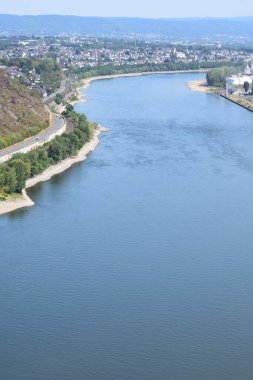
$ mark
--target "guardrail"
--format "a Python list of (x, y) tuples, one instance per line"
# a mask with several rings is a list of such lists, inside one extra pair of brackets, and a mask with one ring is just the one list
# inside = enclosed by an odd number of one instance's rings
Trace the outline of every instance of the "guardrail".
[[(12, 156), (18, 153), (20, 153), (24, 154), (29, 152), (42, 146), (46, 143), (50, 141), (56, 137), (62, 135), (66, 130), (66, 121), (64, 118), (64, 122), (62, 126), (62, 127), (55, 131), (44, 139), (35, 141), (34, 143), (22, 148), (15, 150), (17, 151), (12, 152), (0, 157), (0, 164), (5, 162), (9, 160)], [(32, 139), (36, 138), (34, 135)], [(39, 138), (40, 135), (38, 135), (37, 139), (38, 138)]]

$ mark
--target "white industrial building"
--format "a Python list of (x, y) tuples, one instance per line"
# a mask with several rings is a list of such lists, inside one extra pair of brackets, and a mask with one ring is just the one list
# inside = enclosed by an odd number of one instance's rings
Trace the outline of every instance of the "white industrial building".
[(253, 68), (252, 66), (250, 67), (247, 63), (247, 65), (243, 74), (241, 73), (237, 75), (232, 75), (227, 78), (227, 84), (230, 86), (237, 86), (242, 85), (246, 82), (248, 82), (251, 84), (252, 84), (253, 78)]
[(243, 74), (239, 74), (237, 75), (233, 75), (227, 78), (227, 81), (228, 85), (233, 86), (237, 86), (242, 85), (246, 82), (249, 82), (251, 85), (253, 77), (250, 75)]

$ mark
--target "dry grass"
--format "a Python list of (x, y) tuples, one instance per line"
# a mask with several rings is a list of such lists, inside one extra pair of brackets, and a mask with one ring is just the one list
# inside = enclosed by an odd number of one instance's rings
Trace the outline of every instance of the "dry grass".
[[(49, 116), (47, 111), (45, 108), (41, 99), (37, 94), (33, 93), (26, 87), (22, 85), (16, 80), (9, 78), (3, 70), (0, 70), (0, 137), (2, 144), (6, 141), (8, 146), (10, 141), (17, 142), (25, 138), (37, 133), (48, 125)], [(0, 149), (4, 147), (3, 145)]]

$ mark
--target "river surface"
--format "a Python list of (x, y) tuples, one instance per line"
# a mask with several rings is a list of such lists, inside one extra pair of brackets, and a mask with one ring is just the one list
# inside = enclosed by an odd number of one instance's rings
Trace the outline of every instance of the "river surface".
[(99, 122), (111, 130), (103, 134), (98, 148), (86, 161), (76, 165), (66, 172), (30, 190), (29, 194), (36, 203), (35, 207), (15, 212), (0, 218), (1, 243), (0, 250), (0, 380), (253, 380), (253, 114), (217, 96), (190, 92), (185, 85), (188, 80), (201, 79), (203, 74), (175, 74), (113, 79), (94, 82), (86, 91), (90, 101), (76, 106), (77, 111), (87, 113), (88, 118)]

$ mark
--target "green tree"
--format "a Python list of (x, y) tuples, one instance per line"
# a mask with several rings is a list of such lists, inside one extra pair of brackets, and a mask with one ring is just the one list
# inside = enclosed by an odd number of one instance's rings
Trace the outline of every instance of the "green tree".
[(64, 96), (62, 94), (58, 93), (57, 92), (55, 99), (55, 103), (59, 105), (63, 102)]
[(16, 154), (7, 162), (1, 165), (0, 166), (0, 191), (3, 199), (5, 194), (18, 192), (20, 193), (25, 186), (26, 180), (39, 174), (52, 165), (59, 162), (72, 155), (76, 154), (79, 149), (89, 140), (93, 132), (94, 124), (88, 122), (86, 116), (76, 113), (70, 105), (69, 110), (71, 115), (71, 119), (75, 125), (73, 132), (62, 134), (43, 146), (26, 154)]
[(6, 193), (13, 193), (16, 191), (17, 183), (16, 172), (14, 168), (7, 168), (6, 172), (5, 173), (5, 185), (4, 189)]
[(26, 162), (20, 158), (18, 158), (13, 160), (12, 159), (10, 166), (12, 168), (14, 168), (16, 175), (16, 188), (15, 190), (19, 193), (21, 193), (23, 188), (25, 187), (25, 183), (28, 178), (29, 178), (31, 170), (31, 167), (29, 163), (27, 162)]
[(250, 85), (248, 81), (245, 81), (243, 87), (245, 92), (248, 92), (249, 90)]
[(218, 87), (224, 87), (226, 83), (226, 78), (231, 75), (233, 74), (237, 74), (238, 73), (240, 69), (236, 67), (218, 67), (220, 68), (215, 68), (209, 71), (206, 76), (207, 81), (208, 85)]
[(61, 113), (66, 116), (70, 116), (71, 114), (72, 112), (73, 114), (74, 108), (71, 104), (67, 104), (66, 106), (66, 110), (63, 112)]
[(3, 167), (0, 167), (0, 192), (2, 188), (3, 190), (3, 187), (5, 183), (5, 173)]

